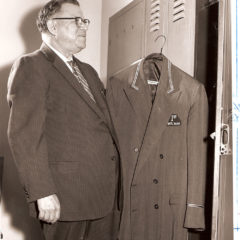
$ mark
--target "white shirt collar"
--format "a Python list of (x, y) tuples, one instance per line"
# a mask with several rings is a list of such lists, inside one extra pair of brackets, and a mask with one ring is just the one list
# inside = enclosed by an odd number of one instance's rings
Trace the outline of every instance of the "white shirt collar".
[(71, 56), (68, 58), (67, 58), (61, 53), (48, 43), (47, 42), (46, 40), (45, 42), (43, 38), (43, 42), (57, 55), (62, 61), (63, 59), (63, 61), (67, 66), (70, 70), (72, 72), (73, 72), (72, 68), (69, 63), (69, 61), (72, 61), (73, 60), (73, 56)]
[(72, 61), (73, 59), (73, 57), (72, 56), (68, 58), (67, 58), (61, 53), (48, 43), (44, 41), (45, 44), (52, 50), (66, 63), (69, 61)]

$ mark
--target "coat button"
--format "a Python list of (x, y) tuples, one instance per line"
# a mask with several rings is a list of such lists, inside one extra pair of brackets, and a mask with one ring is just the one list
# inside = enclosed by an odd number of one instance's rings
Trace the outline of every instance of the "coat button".
[(113, 161), (117, 160), (116, 159), (116, 156), (112, 156), (111, 159)]
[(155, 204), (154, 207), (155, 209), (159, 209), (159, 205), (157, 204)]
[(159, 180), (158, 182), (158, 179), (153, 179), (153, 183), (156, 184), (158, 184)]
[(163, 159), (164, 158), (163, 154), (160, 154), (160, 159)]
[(134, 151), (136, 153), (140, 150), (137, 148), (135, 148)]

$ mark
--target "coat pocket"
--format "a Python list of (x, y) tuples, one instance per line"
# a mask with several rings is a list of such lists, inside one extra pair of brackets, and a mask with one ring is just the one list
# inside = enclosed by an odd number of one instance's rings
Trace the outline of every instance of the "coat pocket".
[(181, 200), (181, 195), (179, 194), (175, 194), (177, 195), (173, 194), (175, 195), (170, 196), (169, 201), (169, 205), (175, 205), (180, 204)]
[(183, 228), (184, 215), (186, 207), (186, 205), (184, 202), (184, 195), (178, 194), (173, 194), (169, 199), (169, 205), (171, 210), (172, 222), (172, 227), (171, 240), (182, 240), (186, 239), (186, 236), (187, 230)]

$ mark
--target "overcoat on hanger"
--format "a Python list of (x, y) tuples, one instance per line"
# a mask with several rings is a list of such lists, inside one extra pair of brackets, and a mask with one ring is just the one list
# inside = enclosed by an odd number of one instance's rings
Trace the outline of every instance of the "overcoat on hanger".
[[(131, 66), (123, 72), (109, 79), (107, 89), (107, 98), (120, 146), (122, 184), (122, 194), (121, 194), (123, 209), (121, 221), (119, 239), (124, 240), (187, 240), (187, 229), (205, 230), (204, 212), (206, 169), (206, 144), (208, 120), (208, 104), (204, 86), (199, 82), (170, 63), (166, 57), (155, 54), (146, 57), (154, 63), (156, 71), (160, 72), (160, 78), (153, 104), (147, 87), (146, 71), (143, 67), (145, 60), (138, 65)], [(163, 57), (162, 61), (154, 60)]]

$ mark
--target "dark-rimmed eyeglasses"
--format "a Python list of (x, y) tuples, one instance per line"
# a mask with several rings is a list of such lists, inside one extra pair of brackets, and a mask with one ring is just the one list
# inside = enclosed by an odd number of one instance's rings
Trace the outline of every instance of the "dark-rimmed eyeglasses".
[(55, 17), (57, 18), (51, 18), (54, 20), (75, 20), (76, 25), (80, 27), (85, 26), (83, 27), (88, 27), (90, 23), (90, 20), (88, 19), (84, 19), (80, 17), (58, 17), (60, 18)]

